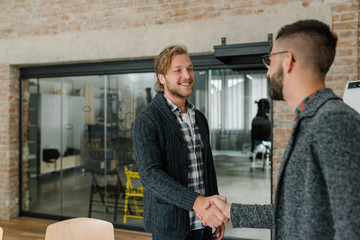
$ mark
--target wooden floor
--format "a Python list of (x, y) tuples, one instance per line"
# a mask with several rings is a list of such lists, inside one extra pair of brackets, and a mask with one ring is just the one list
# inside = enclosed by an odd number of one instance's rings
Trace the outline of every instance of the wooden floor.
[[(45, 240), (45, 235), (46, 227), (52, 223), (54, 223), (54, 221), (45, 220), (33, 218), (20, 217), (9, 221), (4, 220), (0, 220), (0, 227), (2, 227), (4, 232), (4, 240)], [(115, 233), (115, 240), (131, 240), (135, 239), (140, 240), (150, 240), (152, 235), (148, 234), (136, 233), (127, 231), (117, 230), (116, 228)]]

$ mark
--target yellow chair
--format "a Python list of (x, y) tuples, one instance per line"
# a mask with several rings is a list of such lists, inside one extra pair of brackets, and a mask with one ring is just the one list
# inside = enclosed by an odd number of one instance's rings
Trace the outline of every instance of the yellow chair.
[[(140, 219), (143, 219), (142, 212), (143, 214), (143, 210), (139, 208), (138, 202), (137, 202), (136, 198), (143, 198), (143, 187), (134, 188), (133, 184), (132, 179), (141, 179), (139, 178), (139, 174), (138, 172), (130, 171), (126, 168), (125, 167), (126, 180), (127, 178), (125, 194), (124, 215), (124, 219), (123, 222), (126, 223), (128, 217)], [(129, 199), (132, 199), (136, 210), (136, 215), (130, 214), (128, 214), (129, 206)]]
[(58, 222), (52, 224), (47, 227), (45, 236), (45, 240), (100, 240), (114, 240), (114, 228), (111, 222), (98, 219), (91, 218), (87, 218), (79, 217), (80, 218), (75, 218)]

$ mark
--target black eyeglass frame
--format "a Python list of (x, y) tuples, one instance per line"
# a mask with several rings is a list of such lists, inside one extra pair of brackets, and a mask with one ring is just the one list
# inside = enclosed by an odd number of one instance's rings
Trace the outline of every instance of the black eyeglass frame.
[[(270, 56), (278, 54), (286, 53), (290, 52), (286, 50), (284, 51), (276, 52), (271, 54), (265, 55), (262, 56), (263, 64), (269, 69), (271, 63)], [(295, 60), (296, 59), (292, 58), (292, 61), (295, 62)]]

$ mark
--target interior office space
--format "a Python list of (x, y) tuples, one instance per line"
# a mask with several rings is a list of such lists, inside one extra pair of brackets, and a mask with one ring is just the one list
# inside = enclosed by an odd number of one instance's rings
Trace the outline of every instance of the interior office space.
[[(22, 211), (23, 215), (62, 218), (86, 216), (109, 220), (121, 228), (144, 231), (142, 223), (142, 201), (141, 194), (126, 201), (126, 193), (137, 192), (141, 184), (138, 180), (132, 179), (133, 189), (126, 188), (128, 181), (126, 170), (136, 171), (136, 164), (132, 151), (132, 125), (138, 113), (150, 103), (155, 94), (153, 87), (157, 76), (151, 71), (144, 71), (152, 66), (152, 60), (144, 60), (128, 73), (130, 68), (122, 68), (124, 62), (118, 62), (117, 73), (99, 75), (95, 74), (86, 75), (78, 65), (66, 66), (51, 66), (21, 69), (22, 123), (22, 142), (29, 151), (28, 155), (23, 156), (23, 168), (27, 173), (22, 182)], [(270, 35), (268, 41), (247, 45), (225, 45), (217, 46), (217, 55), (231, 47), (234, 52), (245, 47), (252, 50), (251, 55), (234, 57), (222, 55), (222, 60), (227, 59), (241, 64), (227, 65), (213, 56), (192, 57), (195, 67), (195, 79), (194, 94), (188, 99), (208, 117), (211, 133), (211, 141), (218, 179), (220, 193), (227, 196), (229, 200), (263, 204), (271, 203), (271, 168), (270, 151), (253, 159), (251, 149), (251, 140), (252, 121), (258, 111), (258, 100), (268, 98), (269, 84), (260, 55), (270, 50), (272, 40)], [(229, 237), (237, 237), (259, 239), (270, 239), (270, 230), (234, 230), (229, 223), (225, 234)], [(98, 72), (110, 71), (106, 64), (97, 64)], [(242, 67), (242, 62), (248, 62), (246, 68)], [(269, 113), (269, 129), (271, 116)]]
[[(124, 196), (120, 197), (116, 218), (112, 209), (104, 208), (101, 201), (93, 204), (100, 213), (89, 209), (92, 190), (93, 177), (90, 169), (97, 168), (107, 172), (117, 167), (122, 184), (126, 185), (125, 167), (130, 170), (136, 170), (131, 150), (131, 125), (135, 117), (154, 95), (152, 84), (155, 79), (152, 68), (152, 60), (167, 44), (180, 43), (187, 45), (196, 69), (197, 85), (191, 100), (207, 117), (211, 126), (212, 144), (220, 190), (230, 201), (256, 203), (271, 202), (281, 157), (291, 130), (293, 115), (283, 103), (274, 103), (269, 114), (273, 127), (272, 145), (269, 163), (263, 171), (260, 160), (254, 169), (249, 157), (250, 123), (256, 112), (256, 101), (267, 96), (268, 83), (259, 56), (268, 52), (271, 45), (269, 34), (275, 34), (282, 25), (304, 18), (316, 18), (328, 23), (339, 36), (338, 54), (327, 80), (327, 86), (333, 88), (338, 95), (342, 96), (347, 81), (358, 80), (358, 0), (326, 1), (237, 1), (124, 1), (105, 0), (100, 3), (92, 1), (25, 1), (2, 1), (4, 19), (0, 24), (0, 59), (1, 113), (0, 171), (0, 216), (6, 220), (22, 216), (33, 216), (57, 219), (76, 216), (93, 216), (108, 219), (121, 228), (143, 231), (141, 219), (130, 218), (124, 223)], [(239, 230), (228, 227), (227, 236), (232, 237), (256, 239), (269, 239), (269, 233), (258, 230)], [(252, 47), (267, 43), (267, 48), (257, 52)], [(240, 53), (230, 47), (244, 47)], [(130, 206), (132, 214), (138, 215), (134, 206)]]

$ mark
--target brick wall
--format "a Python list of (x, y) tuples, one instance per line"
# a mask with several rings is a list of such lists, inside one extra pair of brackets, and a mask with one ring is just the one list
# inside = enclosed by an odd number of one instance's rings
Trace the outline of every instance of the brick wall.
[[(251, 15), (264, 13), (268, 7), (278, 7), (289, 2), (298, 2), (302, 5), (309, 1), (269, 0), (238, 1), (230, 0), (194, 0), (190, 1), (176, 0), (106, 0), (100, 1), (88, 0), (66, 1), (25, 0), (21, 1), (17, 0), (13, 1), (7, 0), (4, 6), (6, 18), (2, 18), (0, 25), (0, 34), (1, 38), (14, 38), (27, 36), (46, 35), (52, 35), (67, 32), (78, 31), (82, 32), (87, 31), (95, 31), (109, 29), (114, 30), (144, 26), (159, 25), (210, 19), (243, 15)], [(21, 11), (12, 12), (16, 9)]]
[[(2, 0), (0, 7), (0, 97), (0, 219), (9, 219), (18, 216), (18, 175), (19, 167), (18, 140), (19, 102), (18, 65), (57, 64), (75, 62), (84, 62), (149, 57), (153, 56), (168, 43), (182, 43), (187, 44), (191, 53), (208, 53), (213, 51), (213, 46), (220, 44), (221, 37), (227, 37), (228, 44), (235, 43), (266, 41), (268, 32), (275, 34), (281, 26), (302, 18), (314, 18), (322, 20), (331, 25), (339, 37), (337, 55), (326, 81), (327, 86), (333, 88), (337, 94), (341, 96), (347, 81), (359, 79), (359, 46), (358, 42), (359, 32), (359, 0), (254, 0), (250, 1), (240, 0), (195, 0), (191, 1), (177, 0), (70, 0), (58, 1), (36, 0)], [(275, 187), (281, 158), (291, 133), (294, 115), (284, 102), (274, 102), (274, 112), (273, 181)], [(24, 171), (24, 189), (27, 189), (25, 166)], [(24, 147), (23, 153), (25, 160), (29, 152)]]
[(18, 152), (19, 148), (19, 133), (18, 129), (19, 123), (19, 114), (18, 110), (19, 102), (19, 88), (17, 78), (18, 80), (18, 72), (16, 69), (9, 66), (0, 65), (0, 215), (2, 219), (10, 219), (16, 217), (19, 212), (18, 208), (19, 174), (18, 175), (19, 167), (19, 156)]
[(354, 3), (340, 4), (333, 7), (332, 26), (333, 30), (337, 33), (339, 39), (337, 47), (337, 53), (334, 64), (327, 79), (327, 86), (333, 89), (340, 96), (342, 96), (345, 85), (347, 81), (359, 80), (359, 40), (359, 1), (352, 2)]
[[(20, 65), (35, 64), (50, 64), (92, 61), (114, 60), (154, 56), (165, 46), (172, 43), (181, 43), (187, 45), (191, 53), (197, 53), (201, 54), (213, 52), (213, 46), (221, 44), (221, 37), (227, 37), (227, 44), (266, 41), (268, 33), (274, 33), (284, 24), (300, 18), (314, 17), (331, 23), (330, 8), (335, 0), (314, 0), (310, 1), (300, 0), (189, 0), (110, 0), (96, 1), (92, 0), (58, 1), (32, 0), (3, 0), (0, 5), (1, 9), (0, 34), (0, 62)], [(340, 0), (345, 3), (354, 0)]]

